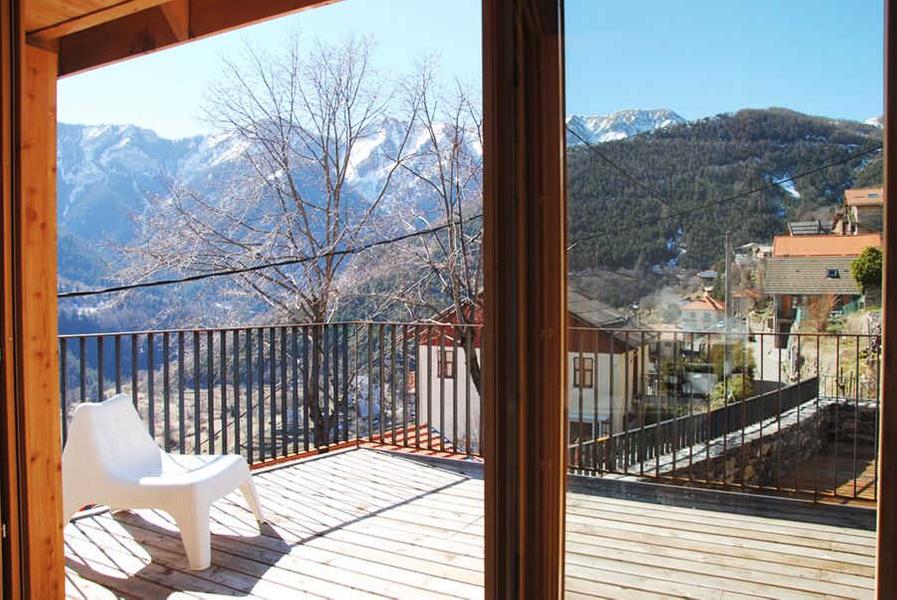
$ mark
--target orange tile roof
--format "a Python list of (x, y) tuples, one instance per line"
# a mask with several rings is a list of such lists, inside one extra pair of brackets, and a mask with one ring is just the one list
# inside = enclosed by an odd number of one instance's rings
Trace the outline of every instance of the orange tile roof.
[(691, 301), (682, 307), (683, 310), (704, 310), (725, 311), (725, 304), (709, 296), (705, 296), (705, 297)]
[(883, 204), (884, 195), (882, 188), (859, 188), (855, 189), (848, 189), (844, 191), (845, 199), (845, 205), (852, 206), (874, 206)]
[(866, 248), (872, 246), (881, 248), (881, 234), (873, 233), (874, 234), (851, 235), (825, 235), (775, 236), (773, 244), (773, 257), (799, 256), (857, 256)]

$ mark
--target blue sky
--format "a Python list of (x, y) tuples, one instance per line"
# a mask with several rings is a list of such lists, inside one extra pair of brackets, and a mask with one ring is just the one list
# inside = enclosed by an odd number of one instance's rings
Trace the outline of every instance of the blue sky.
[[(602, 114), (626, 108), (670, 108), (690, 119), (747, 107), (783, 106), (814, 114), (862, 120), (882, 113), (882, 0), (681, 0), (677, 2), (654, 0), (567, 0), (567, 100), (569, 113)], [(80, 123), (135, 123), (172, 138), (204, 132), (200, 109), (207, 86), (220, 72), (221, 57), (240, 52), (245, 43), (274, 53), (298, 29), (305, 37), (339, 40), (351, 34), (372, 35), (377, 41), (376, 59), (383, 72), (409, 72), (422, 54), (439, 54), (445, 80), (456, 78), (475, 84), (481, 80), (480, 0), (348, 0), (65, 79), (59, 83), (59, 120)]]

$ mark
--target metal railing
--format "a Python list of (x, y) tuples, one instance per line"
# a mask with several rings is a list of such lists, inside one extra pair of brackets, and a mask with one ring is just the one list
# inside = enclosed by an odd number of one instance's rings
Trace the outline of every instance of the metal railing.
[[(875, 501), (877, 468), (879, 339), (868, 335), (695, 332), (573, 327), (568, 331), (568, 465), (572, 473), (591, 475), (626, 475), (675, 483), (716, 486), (732, 489)], [(168, 450), (185, 453), (236, 452), (256, 464), (357, 443), (392, 445), (470, 457), (480, 457), (483, 437), (480, 386), (480, 327), (416, 323), (347, 322), (215, 329), (186, 329), (59, 336), (61, 400), (66, 418), (74, 405), (124, 393), (131, 397), (153, 437)]]
[[(568, 398), (569, 431), (568, 464), (572, 472), (589, 475), (626, 475), (666, 482), (795, 495), (815, 499), (876, 501), (878, 430), (879, 338), (867, 335), (811, 333), (737, 333), (575, 328), (571, 330), (572, 375)], [(597, 364), (593, 381), (579, 369)]]
[[(234, 452), (244, 455), (252, 465), (312, 451), (319, 451), (355, 442), (371, 442), (471, 456), (480, 455), (480, 396), (476, 392), (478, 380), (478, 328), (424, 323), (382, 323), (348, 322), (259, 327), (124, 332), (59, 336), (61, 402), (63, 410), (63, 435), (65, 439), (72, 407), (79, 403), (102, 400), (120, 392), (129, 395), (155, 440), (168, 450), (184, 453)], [(477, 359), (466, 361), (465, 340)]]

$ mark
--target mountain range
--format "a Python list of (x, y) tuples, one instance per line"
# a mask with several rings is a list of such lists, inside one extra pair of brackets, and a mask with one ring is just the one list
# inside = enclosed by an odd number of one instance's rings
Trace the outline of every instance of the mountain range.
[[(573, 115), (567, 119), (568, 128), (571, 238), (596, 233), (609, 218), (619, 223), (649, 217), (660, 209), (644, 199), (645, 191), (634, 188), (628, 178), (592, 157), (582, 143), (597, 144), (643, 182), (672, 196), (672, 204), (690, 207), (697, 199), (790, 174), (882, 136), (879, 122), (859, 123), (812, 117), (778, 109), (745, 111), (690, 123), (669, 109), (624, 110), (608, 115)], [(163, 138), (149, 130), (131, 125), (58, 125), (58, 204), (60, 289), (102, 286), (121, 265), (116, 246), (133, 240), (141, 216), (150, 208), (149, 197), (165, 194), (171, 179), (212, 194), (235, 172), (244, 167), (242, 157), (247, 148), (238, 138), (219, 134), (176, 139)], [(589, 269), (596, 260), (618, 268), (673, 260), (687, 246), (690, 265), (699, 266), (715, 257), (713, 237), (693, 228), (643, 227), (626, 239), (601, 243), (591, 240), (570, 257), (574, 269)], [(826, 180), (824, 176), (785, 187), (749, 220), (755, 224), (739, 237), (768, 238), (782, 226), (785, 218), (837, 202), (841, 190), (857, 181), (875, 181), (875, 176), (859, 177), (855, 165)], [(351, 193), (363, 199), (381, 180), (404, 123), (387, 118), (358, 146), (347, 177)], [(62, 308), (84, 317), (86, 303), (68, 303)], [(400, 202), (426, 203), (427, 199), (400, 193)], [(423, 144), (422, 135), (414, 135), (411, 144)], [(383, 210), (402, 210), (398, 205)]]

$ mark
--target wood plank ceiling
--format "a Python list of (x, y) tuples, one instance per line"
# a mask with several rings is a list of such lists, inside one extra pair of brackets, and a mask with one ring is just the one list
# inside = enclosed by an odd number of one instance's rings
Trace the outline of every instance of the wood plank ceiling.
[(31, 45), (56, 52), (59, 56), (59, 77), (69, 75), (185, 42), (292, 13), (303, 9), (331, 3), (339, 0), (267, 0), (263, 2), (243, 0), (26, 0), (24, 14), (27, 42)]

